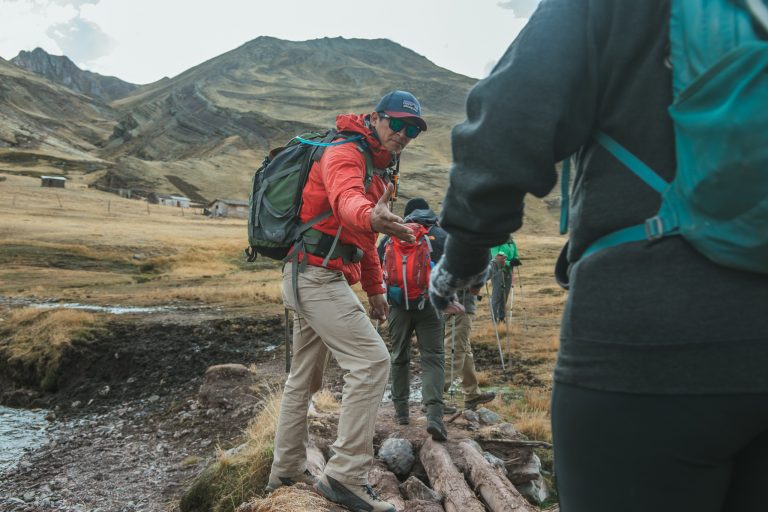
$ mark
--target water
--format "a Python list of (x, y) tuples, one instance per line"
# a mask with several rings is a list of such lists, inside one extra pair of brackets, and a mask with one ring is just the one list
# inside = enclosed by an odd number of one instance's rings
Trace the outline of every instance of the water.
[(73, 303), (41, 303), (32, 305), (33, 307), (44, 308), (58, 308), (75, 309), (98, 312), (104, 312), (114, 314), (156, 313), (159, 312), (169, 311), (175, 308), (161, 306), (153, 307), (141, 307), (119, 306), (103, 306)]
[(48, 422), (44, 419), (48, 411), (42, 410), (30, 410), (14, 409), (0, 406), (0, 472), (7, 470), (16, 465), (24, 452), (24, 448), (35, 448), (44, 443), (47, 437), (46, 430)]
[(35, 299), (20, 297), (12, 297), (0, 296), (0, 306), (5, 305), (12, 307), (33, 307), (46, 309), (59, 308), (74, 309), (98, 312), (104, 312), (118, 315), (123, 314), (142, 314), (166, 312), (179, 310), (179, 307), (165, 306), (143, 307), (112, 305), (99, 305), (75, 303), (55, 302), (40, 302)]

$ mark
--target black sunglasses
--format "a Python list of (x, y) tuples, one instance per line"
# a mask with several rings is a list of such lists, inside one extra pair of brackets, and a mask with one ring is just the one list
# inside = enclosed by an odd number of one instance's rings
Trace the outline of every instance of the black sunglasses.
[(389, 125), (390, 129), (394, 132), (399, 132), (405, 128), (405, 136), (412, 139), (416, 138), (422, 131), (420, 127), (416, 125), (405, 122), (403, 119), (392, 117), (382, 112), (379, 112), (379, 116), (389, 120)]

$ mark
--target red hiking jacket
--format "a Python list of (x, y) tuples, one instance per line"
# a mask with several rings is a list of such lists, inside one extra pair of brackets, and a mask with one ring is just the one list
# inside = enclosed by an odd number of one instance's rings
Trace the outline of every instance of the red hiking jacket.
[[(340, 243), (355, 245), (364, 251), (364, 256), (360, 263), (343, 264), (341, 258), (330, 260), (326, 268), (342, 271), (350, 286), (360, 281), (365, 292), (370, 296), (385, 293), (382, 271), (376, 249), (377, 233), (371, 230), (370, 223), (371, 211), (385, 191), (386, 182), (376, 173), (366, 193), (364, 186), (366, 168), (365, 157), (356, 143), (348, 143), (326, 148), (320, 161), (312, 165), (303, 194), (303, 203), (300, 215), (301, 221), (305, 222), (318, 215), (331, 209), (334, 214), (313, 227), (334, 237), (341, 223), (342, 228), (340, 236)], [(337, 130), (361, 134), (371, 150), (375, 169), (385, 169), (394, 156), (382, 147), (369, 128), (365, 126), (365, 115), (343, 114), (336, 118)], [(323, 258), (307, 253), (307, 264), (322, 266)]]

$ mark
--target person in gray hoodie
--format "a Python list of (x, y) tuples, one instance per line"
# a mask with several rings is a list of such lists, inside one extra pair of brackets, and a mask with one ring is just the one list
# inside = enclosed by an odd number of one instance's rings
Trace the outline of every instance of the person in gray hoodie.
[(444, 255), (432, 272), (431, 297), (436, 309), (455, 308), (455, 291), (484, 282), (489, 247), (497, 245), (522, 226), (524, 195), (546, 196), (557, 183), (557, 162), (577, 153), (568, 259), (571, 263), (569, 294), (564, 308), (552, 399), (552, 420), (555, 472), (561, 512), (680, 512), (742, 512), (766, 509), (768, 493), (768, 275), (725, 267), (710, 261), (680, 236), (622, 244), (581, 259), (585, 250), (598, 238), (654, 216), (661, 202), (658, 195), (594, 140), (598, 130), (615, 138), (669, 183), (676, 173), (675, 136), (668, 108), (672, 101), (669, 34), (670, 0), (544, 0), (488, 77), (475, 84), (467, 99), (467, 120), (453, 128), (452, 145), (454, 159), (440, 223), (448, 233)]

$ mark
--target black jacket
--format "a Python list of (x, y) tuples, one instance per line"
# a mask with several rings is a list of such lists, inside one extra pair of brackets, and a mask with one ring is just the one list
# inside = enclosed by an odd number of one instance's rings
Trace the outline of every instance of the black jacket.
[[(675, 173), (674, 135), (667, 109), (672, 100), (671, 71), (667, 68), (669, 0), (544, 0), (490, 75), (471, 90), (467, 102), (467, 120), (454, 128), (452, 136), (454, 160), (440, 224), (450, 235), (446, 243), (446, 269), (457, 276), (475, 275), (487, 264), (487, 249), (502, 242), (523, 223), (523, 199), (526, 194), (545, 196), (557, 182), (556, 163), (577, 152), (578, 156), (571, 213), (570, 260), (575, 261), (592, 241), (619, 228), (637, 224), (654, 215), (660, 204), (659, 196), (592, 140), (597, 129), (609, 134), (669, 181)], [(768, 392), (768, 276), (729, 269), (710, 262), (679, 237), (669, 237), (653, 244), (637, 242), (602, 251), (576, 264), (571, 275), (571, 286), (562, 322), (560, 350), (554, 379), (592, 389), (653, 393), (693, 393)]]

